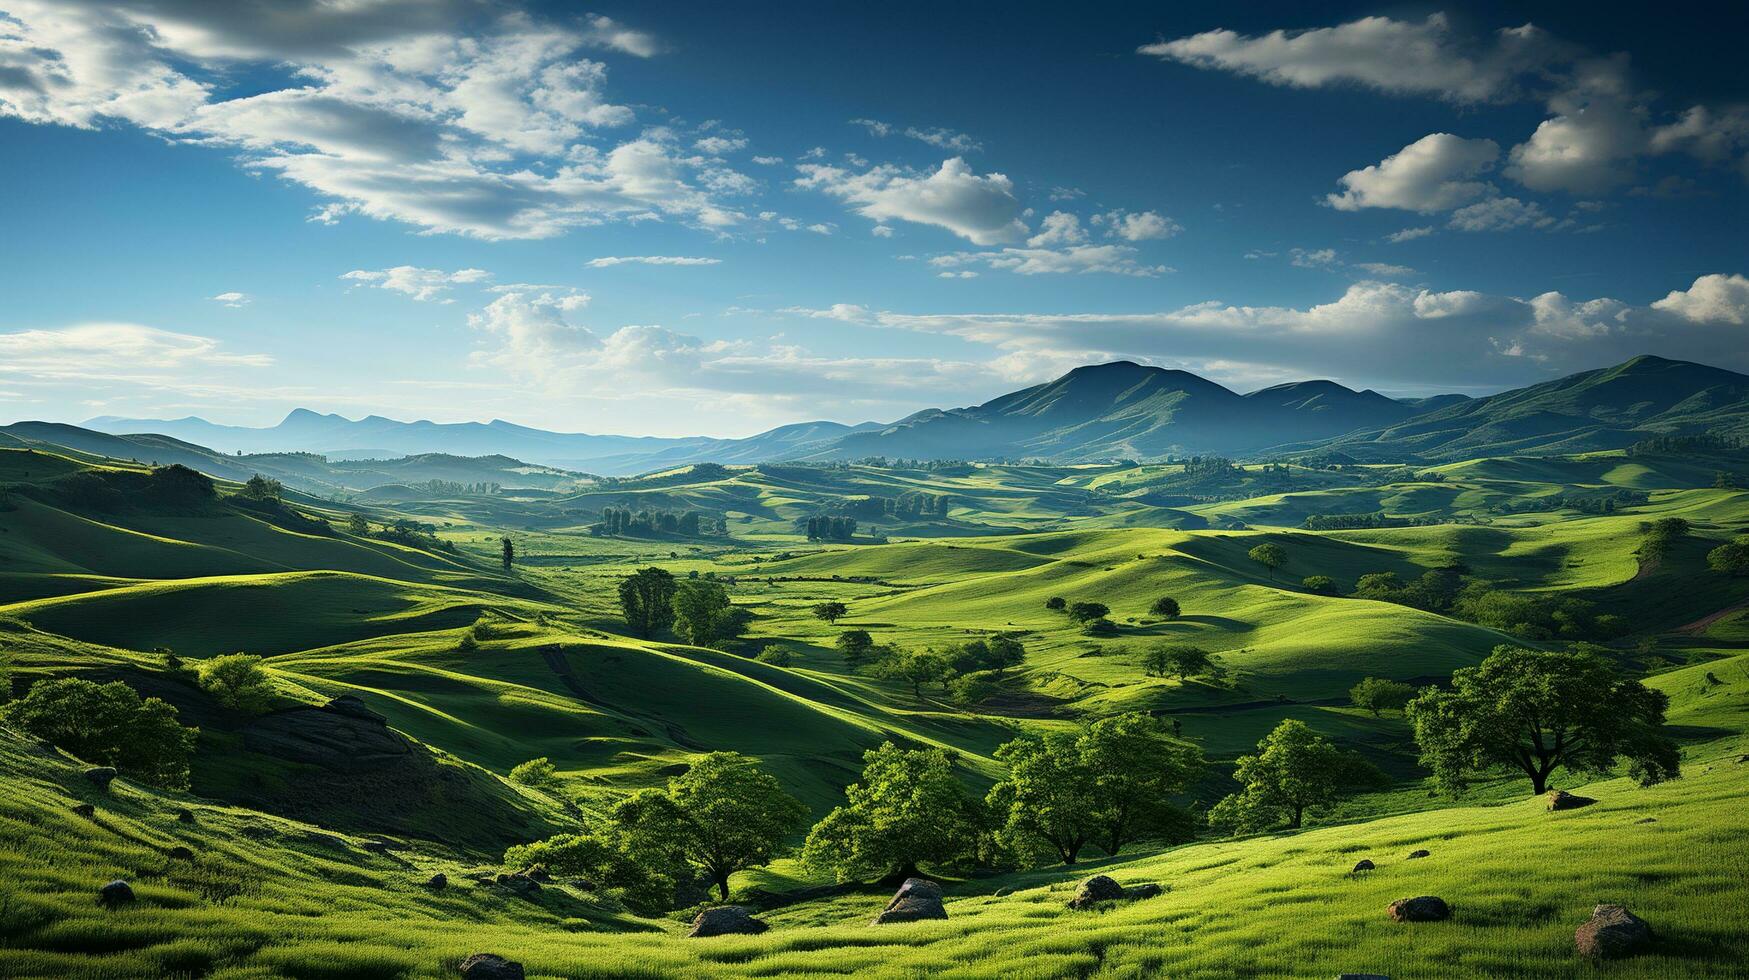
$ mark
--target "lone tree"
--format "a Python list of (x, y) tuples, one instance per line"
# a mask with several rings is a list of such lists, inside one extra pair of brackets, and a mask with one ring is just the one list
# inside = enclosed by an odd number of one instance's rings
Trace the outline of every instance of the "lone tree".
[(916, 698), (921, 699), (921, 686), (926, 683), (940, 683), (944, 685), (951, 679), (951, 671), (946, 658), (941, 654), (931, 650), (898, 651), (884, 660), (878, 667), (878, 673), (888, 679), (897, 680), (910, 685)]
[(259, 474), (255, 474), (243, 484), (242, 495), (247, 499), (260, 502), (277, 502), (281, 499), (283, 492), (283, 484), (278, 480), (264, 477)]
[(1149, 611), (1155, 617), (1169, 620), (1177, 618), (1181, 613), (1180, 603), (1174, 598), (1167, 596), (1162, 596), (1154, 601)]
[(1078, 731), (1023, 736), (999, 747), (995, 756), (1009, 765), (1008, 775), (989, 792), (985, 802), (994, 820), (1001, 822), (996, 832), (998, 842), (1022, 854), (1048, 853), (1066, 865), (1075, 864), (1083, 847), (1091, 842), (1114, 856), (1126, 843), (1157, 836), (1181, 836), (1188, 831), (1189, 815), (1169, 799), (1201, 774), (1201, 753), (1172, 741), (1157, 721), (1138, 712), (1106, 719)]
[(1110, 613), (1108, 605), (1094, 601), (1079, 601), (1072, 604), (1069, 608), (1069, 617), (1078, 623), (1085, 623), (1104, 618)]
[(1479, 665), (1454, 672), (1451, 691), (1429, 688), (1407, 705), (1406, 711), (1421, 750), (1421, 761), (1449, 793), (1461, 793), (1473, 775), (1498, 766), (1516, 768), (1530, 778), (1534, 793), (1542, 794), (1556, 767), (1580, 775), (1600, 776), (1611, 772), (1618, 759), (1627, 758), (1630, 774), (1643, 786), (1680, 776), (1678, 747), (1662, 730), (1669, 697), (1634, 680), (1621, 678), (1607, 661), (1588, 652), (1544, 652), (1502, 645)]
[(532, 759), (517, 765), (510, 770), (508, 777), (510, 781), (535, 788), (546, 789), (556, 788), (560, 783), (556, 766), (545, 756)]
[(1144, 667), (1146, 675), (1160, 677), (1175, 676), (1182, 680), (1188, 677), (1208, 672), (1214, 668), (1214, 660), (1207, 652), (1197, 647), (1185, 645), (1163, 645), (1151, 649), (1144, 657)]
[(348, 517), (347, 528), (348, 532), (356, 536), (362, 537), (368, 535), (370, 530), (369, 522), (362, 513), (354, 512)]
[(745, 610), (733, 606), (727, 589), (719, 582), (700, 579), (679, 582), (674, 593), (672, 603), (675, 629), (694, 646), (712, 646), (738, 638), (744, 633), (752, 615)]
[(967, 863), (976, 856), (981, 819), (979, 808), (954, 773), (954, 757), (942, 749), (904, 750), (889, 742), (864, 753), (865, 766), (859, 781), (846, 788), (846, 803), (833, 810), (811, 829), (801, 854), (805, 865), (833, 872), (839, 882), (880, 876), (880, 881), (896, 883), (917, 874), (919, 866), (954, 867)]
[(510, 537), (504, 536), (501, 540), (501, 560), (503, 568), (507, 571), (511, 569), (515, 559), (515, 547)]
[(808, 810), (784, 790), (778, 780), (737, 752), (712, 752), (694, 761), (687, 773), (670, 779), (667, 790), (645, 789), (620, 802), (612, 812), (628, 851), (643, 862), (671, 873), (693, 869), (715, 883), (720, 899), (727, 901), (732, 873), (769, 864), (781, 851), (786, 837), (803, 823)]
[(1381, 784), (1383, 774), (1356, 754), (1341, 750), (1299, 720), (1287, 719), (1257, 744), (1258, 754), (1239, 757), (1233, 778), (1245, 788), (1224, 798), (1209, 811), (1210, 826), (1242, 833), (1266, 830), (1284, 823), (1289, 830), (1301, 827), (1307, 809), (1332, 805), (1354, 789)]
[(1338, 594), (1338, 585), (1332, 577), (1324, 575), (1306, 576), (1302, 581), (1302, 588), (1309, 592), (1320, 595), (1334, 596)]
[(1287, 562), (1288, 558), (1286, 551), (1280, 545), (1273, 543), (1264, 543), (1254, 547), (1247, 553), (1250, 559), (1262, 565), (1267, 569), (1272, 583), (1275, 571)]
[(262, 667), (262, 657), (239, 653), (215, 657), (204, 662), (199, 669), (199, 683), (223, 708), (246, 714), (255, 714), (265, 711), (271, 703), (273, 695), (272, 681)]
[(1047, 599), (1045, 603), (1045, 608), (1050, 611), (1059, 612), (1065, 611), (1067, 607), (1066, 600), (1062, 597), (1058, 596), (1054, 596)]
[(23, 698), (6, 706), (0, 717), (5, 723), (49, 742), (90, 763), (113, 766), (124, 775), (167, 788), (182, 789), (188, 786), (189, 758), (198, 740), (198, 729), (181, 726), (176, 708), (157, 697), (142, 700), (128, 684), (118, 681), (100, 685), (80, 678), (38, 680)]
[(871, 636), (866, 630), (853, 629), (846, 631), (838, 636), (836, 646), (850, 668), (854, 670), (874, 653), (875, 646)]
[(848, 607), (843, 602), (835, 601), (827, 601), (815, 605), (812, 610), (813, 616), (834, 625), (837, 620), (848, 613)]
[(1355, 685), (1350, 692), (1351, 703), (1356, 707), (1369, 711), (1377, 718), (1386, 709), (1403, 709), (1416, 694), (1416, 690), (1412, 685), (1387, 679), (1367, 677)]
[(649, 638), (674, 623), (673, 599), (676, 589), (676, 580), (667, 570), (655, 567), (647, 567), (621, 581), (618, 590), (620, 604), (628, 628), (639, 637)]

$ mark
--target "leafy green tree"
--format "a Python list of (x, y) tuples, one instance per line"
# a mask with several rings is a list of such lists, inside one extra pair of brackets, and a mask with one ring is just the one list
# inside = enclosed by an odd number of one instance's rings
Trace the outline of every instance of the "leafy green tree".
[(996, 836), (1003, 845), (1021, 854), (1047, 852), (1068, 866), (1075, 863), (1086, 844), (1095, 843), (1113, 856), (1127, 843), (1164, 834), (1183, 834), (1189, 825), (1188, 813), (1170, 801), (1201, 773), (1201, 753), (1173, 742), (1157, 721), (1137, 712), (1106, 719), (1074, 732), (1026, 734), (998, 748), (996, 758), (1008, 764), (1008, 774), (991, 789), (985, 804), (995, 819), (1002, 821)]
[(1209, 810), (1209, 825), (1238, 832), (1262, 831), (1284, 823), (1289, 830), (1301, 827), (1306, 810), (1332, 805), (1353, 789), (1381, 783), (1381, 773), (1354, 753), (1341, 750), (1300, 721), (1288, 718), (1257, 744), (1258, 753), (1238, 758), (1234, 778), (1244, 790), (1226, 797)]
[(1713, 571), (1734, 575), (1749, 575), (1749, 537), (1745, 537), (1712, 549), (1707, 556), (1708, 565)]
[(1610, 773), (1620, 758), (1628, 759), (1629, 773), (1644, 786), (1680, 776), (1678, 747), (1663, 730), (1668, 699), (1664, 693), (1619, 676), (1607, 661), (1587, 651), (1546, 652), (1501, 645), (1479, 665), (1454, 672), (1451, 691), (1428, 688), (1406, 706), (1423, 762), (1448, 792), (1460, 793), (1474, 775), (1498, 766), (1518, 769), (1531, 779), (1534, 793), (1545, 793), (1550, 775), (1559, 767), (1577, 775), (1600, 776)]
[(1079, 623), (1085, 623), (1106, 617), (1110, 611), (1108, 605), (1095, 601), (1079, 601), (1072, 604), (1069, 608), (1069, 615), (1071, 619)]
[(1403, 709), (1416, 694), (1416, 689), (1411, 685), (1393, 680), (1368, 677), (1354, 685), (1350, 692), (1351, 704), (1378, 716), (1386, 709)]
[(556, 767), (548, 757), (537, 757), (513, 767), (508, 774), (509, 781), (535, 788), (544, 789), (555, 789), (560, 783)]
[(1251, 548), (1247, 555), (1251, 560), (1264, 566), (1268, 571), (1270, 579), (1273, 582), (1274, 572), (1288, 561), (1287, 551), (1279, 545), (1272, 542), (1267, 542)]
[(713, 646), (738, 638), (744, 633), (751, 617), (750, 613), (733, 606), (727, 589), (719, 582), (701, 579), (681, 581), (676, 587), (672, 602), (675, 629), (692, 644), (698, 646)]
[(1059, 596), (1054, 596), (1046, 599), (1045, 606), (1048, 610), (1056, 612), (1062, 612), (1066, 610), (1067, 606), (1066, 600)]
[(1119, 631), (1118, 625), (1105, 618), (1096, 618), (1083, 624), (1082, 631), (1084, 635), (1104, 638), (1118, 635)]
[(848, 613), (848, 607), (843, 602), (835, 601), (827, 601), (815, 605), (812, 610), (814, 617), (835, 625), (836, 621)]
[(849, 667), (854, 670), (874, 653), (875, 645), (871, 636), (866, 630), (852, 629), (840, 634), (835, 645)]
[(776, 778), (756, 767), (750, 760), (736, 752), (713, 752), (696, 759), (685, 774), (670, 779), (666, 790), (645, 789), (618, 803), (612, 817), (623, 834), (628, 851), (650, 865), (664, 869), (694, 868), (715, 883), (721, 899), (727, 901), (731, 874), (768, 864), (781, 852), (784, 839), (806, 819), (806, 807), (783, 790)]
[(951, 674), (946, 658), (932, 650), (896, 651), (880, 663), (879, 672), (881, 676), (908, 684), (912, 687), (914, 696), (921, 699), (921, 687), (928, 683), (940, 683), (946, 686)]
[(627, 906), (646, 914), (657, 914), (672, 906), (675, 893), (675, 880), (662, 870), (643, 865), (629, 852), (621, 835), (611, 825), (591, 833), (558, 835), (546, 840), (510, 847), (503, 858), (505, 866), (519, 870), (541, 865), (554, 875), (582, 877), (621, 894)]
[(648, 638), (671, 626), (674, 621), (673, 601), (677, 586), (673, 575), (663, 568), (647, 567), (621, 581), (618, 590), (620, 605), (628, 628), (637, 636)]
[(510, 537), (505, 536), (501, 538), (501, 561), (504, 571), (510, 571), (515, 561), (515, 547)]
[(804, 865), (833, 872), (839, 881), (880, 877), (882, 881), (899, 881), (917, 874), (920, 865), (948, 868), (961, 866), (976, 857), (982, 813), (954, 772), (955, 758), (942, 749), (904, 750), (888, 742), (864, 753), (865, 766), (858, 782), (846, 787), (846, 803), (834, 809), (811, 829), (802, 852)]
[(1162, 596), (1154, 601), (1150, 608), (1150, 613), (1155, 617), (1168, 620), (1177, 618), (1181, 613), (1181, 605), (1174, 597)]
[(267, 478), (255, 473), (249, 480), (244, 483), (242, 494), (246, 499), (262, 502), (277, 502), (281, 499), (283, 492), (283, 486), (281, 482), (275, 479)]
[(1003, 634), (989, 639), (987, 647), (988, 652), (983, 664), (983, 668), (991, 671), (1000, 678), (1006, 670), (1022, 666), (1025, 661), (1025, 648), (1020, 639), (1011, 635)]
[(273, 700), (273, 682), (262, 666), (262, 657), (238, 653), (211, 658), (200, 665), (199, 685), (224, 708), (246, 714), (257, 714), (267, 710)]
[(1338, 594), (1338, 588), (1334, 579), (1329, 576), (1321, 575), (1306, 576), (1302, 581), (1302, 587), (1305, 591), (1321, 595), (1333, 596)]
[(363, 537), (368, 535), (370, 531), (370, 524), (363, 514), (355, 512), (348, 516), (347, 527), (348, 532), (355, 536)]
[(100, 685), (80, 678), (41, 680), (32, 685), (25, 697), (6, 706), (0, 716), (6, 723), (53, 744), (88, 762), (112, 766), (125, 775), (167, 788), (182, 789), (188, 786), (189, 758), (198, 740), (198, 729), (181, 726), (175, 707), (155, 697), (142, 700), (132, 688), (120, 681)]
[(1144, 669), (1148, 676), (1175, 676), (1182, 680), (1188, 677), (1209, 672), (1215, 667), (1215, 661), (1207, 652), (1197, 647), (1185, 645), (1162, 645), (1149, 650), (1144, 656)]

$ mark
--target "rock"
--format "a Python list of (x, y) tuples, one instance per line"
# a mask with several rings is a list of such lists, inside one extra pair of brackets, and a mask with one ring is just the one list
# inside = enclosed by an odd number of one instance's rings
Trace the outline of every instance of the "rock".
[(464, 959), (459, 966), (460, 975), (468, 980), (525, 980), (524, 968), (519, 962), (511, 961), (495, 954), (485, 953), (476, 953)]
[(947, 919), (947, 914), (943, 905), (941, 887), (935, 882), (920, 878), (908, 878), (897, 891), (887, 907), (875, 917), (871, 924), (882, 924), (930, 919)]
[(1646, 817), (1635, 821), (1638, 824), (1644, 824), (1655, 823), (1657, 822), (1656, 818), (1650, 817)]
[(1164, 889), (1156, 883), (1144, 883), (1139, 885), (1126, 887), (1124, 891), (1124, 898), (1131, 901), (1142, 900), (1157, 897), (1164, 893)]
[(120, 880), (114, 880), (101, 887), (99, 891), (99, 901), (104, 905), (112, 908), (133, 903), (136, 899), (134, 892), (128, 882)]
[(1627, 956), (1640, 951), (1649, 944), (1653, 936), (1651, 928), (1645, 921), (1632, 914), (1626, 907), (1618, 904), (1598, 904), (1594, 909), (1590, 920), (1578, 927), (1575, 933), (1576, 948), (1581, 955), (1599, 958), (1615, 958)]
[(353, 695), (342, 695), (330, 700), (321, 710), (386, 725), (386, 717), (368, 708), (361, 699)]
[(439, 872), (432, 875), (425, 883), (426, 887), (436, 891), (440, 891), (446, 889), (448, 885), (448, 881), (447, 876), (443, 873)]
[(542, 886), (536, 881), (521, 872), (513, 874), (499, 874), (493, 880), (494, 884), (507, 889), (521, 896), (527, 897), (539, 893)]
[(192, 810), (185, 808), (179, 808), (176, 812), (176, 820), (181, 823), (190, 824), (195, 823), (195, 816)]
[(1357, 873), (1367, 871), (1375, 870), (1375, 864), (1369, 859), (1361, 859), (1353, 868), (1351, 873)]
[(1339, 976), (1337, 980), (1392, 980), (1389, 975), (1374, 974), (1344, 973)]
[(169, 849), (166, 853), (167, 857), (173, 860), (193, 861), (195, 855), (191, 848), (179, 845)]
[(95, 813), (95, 808), (93, 804), (86, 802), (82, 802), (76, 804), (71, 807), (71, 811), (76, 815), (87, 818), (93, 817)]
[(529, 878), (544, 885), (551, 882), (551, 877), (544, 865), (535, 865), (525, 869), (523, 873)]
[(1547, 810), (1552, 811), (1560, 811), (1576, 809), (1596, 803), (1595, 799), (1579, 796), (1560, 790), (1554, 790), (1547, 793)]
[(1423, 849), (1418, 849), (1411, 852), (1407, 855), (1407, 859), (1418, 859), (1430, 857), (1430, 851)]
[(1083, 909), (1091, 907), (1101, 902), (1121, 900), (1124, 896), (1124, 889), (1118, 882), (1106, 875), (1095, 875), (1081, 882), (1075, 897), (1067, 904), (1070, 909)]
[(386, 720), (352, 696), (341, 696), (322, 708), (300, 707), (273, 712), (251, 721), (243, 731), (244, 744), (247, 749), (286, 760), (316, 766), (333, 772), (358, 773), (382, 769), (405, 761), (416, 752), (412, 743), (387, 727)]
[(751, 916), (747, 910), (740, 906), (724, 906), (702, 910), (694, 919), (689, 937), (699, 938), (731, 934), (757, 935), (764, 932), (769, 928), (767, 924)]
[(366, 840), (360, 843), (361, 849), (369, 853), (382, 854), (386, 854), (389, 850), (389, 846), (387, 842), (379, 840)]
[(1451, 913), (1449, 906), (1443, 899), (1431, 895), (1412, 898), (1402, 899), (1392, 902), (1388, 909), (1389, 915), (1395, 922), (1416, 922), (1441, 921), (1449, 918)]
[(107, 790), (118, 774), (115, 768), (106, 766), (89, 768), (83, 771), (83, 776), (89, 781), (100, 788)]

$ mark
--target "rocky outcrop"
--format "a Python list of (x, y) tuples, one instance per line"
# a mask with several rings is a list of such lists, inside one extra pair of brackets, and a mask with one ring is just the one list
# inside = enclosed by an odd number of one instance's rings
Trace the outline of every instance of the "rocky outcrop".
[(1451, 914), (1450, 906), (1442, 899), (1434, 896), (1423, 896), (1397, 900), (1388, 907), (1388, 913), (1395, 922), (1422, 922), (1441, 921), (1449, 918)]
[(1552, 790), (1547, 795), (1547, 811), (1561, 811), (1577, 809), (1597, 803), (1595, 799), (1576, 795), (1560, 790)]
[(99, 902), (108, 908), (113, 908), (133, 903), (136, 899), (135, 893), (128, 882), (121, 880), (114, 880), (102, 886), (99, 891)]
[(439, 872), (430, 876), (425, 883), (426, 887), (434, 891), (440, 891), (446, 889), (448, 885), (448, 879), (446, 874)]
[(1418, 849), (1411, 852), (1407, 855), (1407, 860), (1420, 859), (1430, 857), (1430, 852), (1425, 849)]
[(1374, 870), (1376, 866), (1370, 859), (1361, 859), (1353, 868), (1351, 873), (1357, 873)]
[(1575, 933), (1575, 946), (1581, 955), (1597, 958), (1617, 958), (1631, 955), (1644, 949), (1652, 940), (1653, 934), (1650, 925), (1633, 914), (1624, 906), (1617, 904), (1598, 904), (1594, 909), (1590, 920), (1578, 927)]
[(118, 774), (115, 768), (107, 766), (86, 768), (82, 774), (89, 781), (101, 789), (107, 790)]
[(349, 695), (338, 697), (319, 708), (301, 707), (274, 712), (253, 721), (242, 731), (246, 748), (282, 759), (315, 766), (335, 772), (356, 773), (395, 766), (414, 753), (413, 743), (387, 727), (386, 719), (365, 706), (358, 698)]
[(723, 906), (703, 910), (694, 919), (688, 937), (699, 938), (733, 934), (754, 935), (765, 932), (769, 928), (766, 923), (755, 918), (742, 906)]
[(1089, 908), (1106, 901), (1131, 901), (1155, 897), (1164, 892), (1158, 884), (1148, 883), (1126, 888), (1107, 875), (1095, 875), (1081, 882), (1074, 898), (1069, 901), (1068, 907), (1077, 910)]
[(525, 980), (525, 973), (522, 964), (491, 953), (476, 953), (463, 960), (459, 966), (460, 975), (467, 980)]
[(876, 916), (871, 924), (883, 924), (947, 918), (940, 887), (937, 883), (921, 878), (908, 878), (900, 887), (886, 908)]

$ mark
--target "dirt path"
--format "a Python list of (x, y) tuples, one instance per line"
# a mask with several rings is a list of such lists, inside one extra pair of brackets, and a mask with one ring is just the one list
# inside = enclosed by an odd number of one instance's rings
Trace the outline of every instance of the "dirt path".
[(1686, 633), (1701, 633), (1718, 621), (1737, 612), (1749, 609), (1749, 599), (1746, 599), (1696, 620), (1690, 623), (1676, 628), (1675, 632)]

